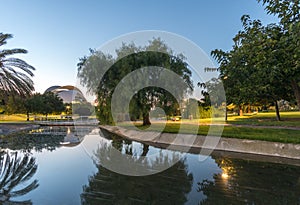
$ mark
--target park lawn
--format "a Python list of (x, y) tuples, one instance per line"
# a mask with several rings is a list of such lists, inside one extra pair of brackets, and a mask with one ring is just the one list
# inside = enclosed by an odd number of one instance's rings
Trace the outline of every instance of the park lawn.
[[(275, 142), (291, 143), (300, 144), (300, 131), (298, 130), (285, 129), (271, 128), (258, 128), (229, 126), (225, 126), (222, 133), (222, 137), (243, 139), (256, 140), (261, 140)], [(156, 131), (166, 133), (178, 133), (181, 125), (180, 133), (185, 134), (193, 134), (197, 133), (199, 135), (206, 136), (210, 128), (210, 125), (202, 125), (198, 126), (197, 124), (188, 124), (177, 122), (169, 122), (165, 124), (163, 123), (154, 123), (150, 126), (142, 126), (141, 123), (136, 123), (136, 128), (143, 131)], [(211, 125), (212, 127), (212, 131), (209, 135), (214, 135), (214, 128), (213, 126), (217, 126), (215, 130), (219, 130), (223, 126), (215, 125)], [(129, 128), (129, 125), (126, 123), (120, 125), (126, 127), (124, 128)]]
[[(31, 121), (35, 120), (34, 119), (34, 115), (30, 115), (30, 121), (29, 122), (27, 121), (27, 115), (25, 114), (15, 114), (9, 115), (3, 114), (1, 115), (0, 116), (0, 123), (25, 123), (27, 122), (29, 123)], [(53, 118), (60, 119), (61, 117), (61, 115), (48, 115), (48, 118)], [(43, 115), (38, 115), (41, 116)], [(43, 117), (45, 117), (44, 115)]]
[(293, 127), (299, 127), (300, 129), (300, 113), (299, 111), (296, 111), (292, 112), (280, 112), (282, 120), (281, 121), (277, 121), (275, 112), (269, 112), (261, 113), (249, 114), (245, 113), (244, 116), (228, 116), (228, 119), (226, 123), (224, 117), (217, 118), (211, 119), (212, 118), (200, 119), (195, 119), (191, 120), (187, 119), (182, 119), (181, 122), (185, 124), (196, 124), (198, 123), (202, 125), (215, 124), (228, 124), (245, 125), (266, 126), (272, 126)]
[(281, 112), (281, 121), (277, 121), (275, 112), (258, 113), (254, 115), (247, 115), (239, 117), (240, 116), (234, 116), (228, 117), (228, 119), (227, 123), (230, 124), (249, 125), (268, 126), (272, 126), (293, 127), (300, 127), (300, 114), (299, 110), (294, 112)]
[(8, 115), (3, 114), (5, 115), (1, 114), (3, 115), (0, 115), (0, 123), (11, 123), (26, 122), (27, 118), (28, 117), (24, 114), (20, 114)]

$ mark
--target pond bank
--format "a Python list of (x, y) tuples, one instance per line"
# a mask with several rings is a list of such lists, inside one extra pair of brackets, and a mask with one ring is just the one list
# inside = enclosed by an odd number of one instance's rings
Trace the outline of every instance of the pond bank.
[(12, 133), (24, 131), (38, 128), (40, 127), (39, 125), (27, 123), (0, 123), (0, 135), (7, 135)]
[(144, 143), (160, 147), (169, 147), (173, 149), (177, 149), (179, 151), (187, 151), (190, 147), (194, 150), (200, 150), (203, 154), (212, 152), (212, 150), (217, 151), (241, 153), (269, 156), (276, 157), (280, 157), (300, 160), (300, 144), (292, 144), (288, 143), (272, 142), (256, 140), (249, 140), (230, 138), (220, 138), (215, 148), (205, 146), (205, 142), (211, 141), (212, 142), (218, 140), (218, 138), (210, 136), (204, 136), (196, 135), (198, 136), (187, 134), (178, 134), (151, 132), (146, 132), (135, 130), (128, 130), (124, 128), (120, 127), (112, 126), (100, 126), (100, 128), (104, 129), (110, 132), (118, 135), (127, 139)]

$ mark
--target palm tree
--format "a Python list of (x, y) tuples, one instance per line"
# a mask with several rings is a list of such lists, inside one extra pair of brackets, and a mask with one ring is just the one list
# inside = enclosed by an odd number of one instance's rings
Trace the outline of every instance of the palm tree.
[[(30, 78), (34, 76), (32, 71), (36, 69), (24, 61), (18, 58), (10, 57), (11, 55), (18, 54), (26, 54), (27, 50), (18, 48), (12, 49), (0, 49), (0, 90), (2, 94), (16, 94), (24, 96), (30, 94), (34, 89), (33, 82)], [(0, 47), (6, 44), (8, 39), (14, 37), (10, 34), (6, 34), (0, 33)]]

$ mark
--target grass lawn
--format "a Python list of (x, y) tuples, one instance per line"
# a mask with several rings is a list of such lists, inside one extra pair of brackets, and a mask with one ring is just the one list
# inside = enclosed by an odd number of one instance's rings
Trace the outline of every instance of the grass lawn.
[[(0, 117), (0, 123), (29, 123), (34, 120), (34, 116), (32, 115), (30, 115), (30, 121), (28, 122), (27, 119), (27, 115), (25, 114), (20, 114), (6, 115), (1, 114)], [(60, 115), (48, 115), (48, 118), (55, 118), (60, 119)], [(45, 117), (44, 115), (43, 117)]]
[[(243, 117), (235, 116), (229, 117), (228, 122), (229, 126), (224, 126), (222, 137), (237, 138), (242, 139), (261, 140), (278, 142), (291, 143), (296, 143), (300, 144), (300, 130), (282, 129), (276, 127), (272, 128), (254, 127), (244, 127), (230, 126), (230, 124), (237, 125), (247, 125), (276, 126), (280, 126), (284, 127), (288, 126), (295, 127), (300, 127), (300, 112), (282, 112), (281, 114), (284, 121), (277, 122), (275, 118), (275, 113), (258, 113), (257, 115), (241, 116)], [(184, 120), (177, 122), (168, 121), (166, 124), (158, 122), (155, 122), (149, 127), (142, 126), (141, 122), (136, 122), (136, 127), (141, 130), (153, 131), (157, 131), (169, 133), (178, 133), (180, 126), (181, 128), (181, 133), (192, 134), (196, 133), (196, 131), (198, 135), (207, 135), (210, 125), (208, 124), (212, 121), (209, 119), (200, 119), (200, 127), (198, 124), (199, 120)], [(128, 122), (120, 124), (125, 127), (125, 128), (129, 126)], [(211, 126), (219, 126), (217, 125), (212, 125)], [(222, 121), (218, 121), (221, 123)]]
[(9, 115), (5, 115), (1, 114), (0, 117), (0, 123), (17, 123), (26, 122), (27, 118), (25, 114), (19, 114)]
[[(224, 126), (222, 137), (235, 138), (243, 139), (260, 140), (277, 142), (290, 143), (295, 143), (300, 144), (300, 131), (298, 130), (283, 129), (267, 128), (260, 128), (242, 127), (228, 126)], [(208, 131), (210, 127), (209, 125), (202, 125), (198, 126), (195, 124), (190, 124), (172, 123), (173, 122), (165, 124), (161, 123), (154, 123), (149, 127), (143, 126), (139, 123), (136, 124), (136, 126), (139, 130), (152, 131), (157, 131), (167, 133), (178, 133), (180, 126), (182, 126), (180, 133), (191, 134), (197, 133), (199, 135), (207, 135)], [(124, 123), (122, 126), (127, 127), (129, 125)], [(217, 125), (211, 125), (214, 126), (219, 126)], [(197, 130), (198, 127), (198, 132)]]
[(244, 125), (242, 124), (252, 125), (273, 126), (281, 126), (300, 127), (300, 111), (295, 111), (297, 112), (282, 112), (280, 113), (281, 117), (281, 121), (277, 121), (275, 112), (258, 113), (255, 115), (246, 115), (241, 117), (237, 116), (228, 117), (228, 124), (237, 124)]

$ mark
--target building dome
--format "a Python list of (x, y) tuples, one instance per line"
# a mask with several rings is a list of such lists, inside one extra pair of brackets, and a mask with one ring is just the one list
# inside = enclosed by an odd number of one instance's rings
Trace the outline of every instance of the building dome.
[(71, 85), (59, 86), (55, 85), (57, 86), (52, 86), (47, 89), (46, 89), (44, 93), (48, 92), (52, 92), (56, 94), (62, 99), (64, 103), (80, 103), (87, 102), (86, 98), (84, 96), (80, 90), (76, 87)]
[(55, 85), (57, 86), (52, 86), (46, 89), (44, 93), (50, 92), (62, 86)]

